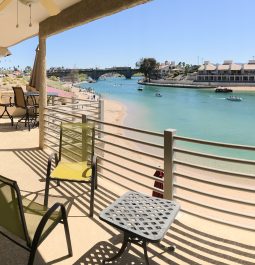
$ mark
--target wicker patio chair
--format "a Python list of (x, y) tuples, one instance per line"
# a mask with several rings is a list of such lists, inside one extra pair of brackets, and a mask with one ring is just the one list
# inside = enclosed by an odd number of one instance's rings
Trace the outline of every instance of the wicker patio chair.
[(21, 108), (25, 110), (25, 114), (19, 119), (16, 125), (16, 129), (17, 128), (19, 123), (23, 120), (25, 121), (25, 126), (28, 126), (28, 129), (30, 132), (31, 124), (33, 128), (37, 123), (37, 118), (38, 114), (37, 113), (38, 105), (32, 97), (31, 100), (30, 104), (28, 104), (28, 100), (26, 100), (22, 87), (13, 87), (14, 95), (14, 99), (15, 105), (17, 108)]
[[(51, 180), (57, 181), (57, 185), (59, 186), (61, 181), (64, 181), (80, 183), (86, 183), (90, 184), (90, 217), (93, 217), (94, 205), (94, 191), (97, 187), (97, 164), (96, 157), (94, 154), (94, 146), (95, 130), (94, 125), (86, 123), (63, 123), (60, 127), (60, 133), (59, 154), (54, 153), (49, 157), (47, 170), (45, 192), (45, 198), (44, 203), (46, 207), (48, 203), (49, 185)], [(52, 171), (52, 161), (55, 157), (55, 169)]]
[(66, 212), (63, 204), (56, 203), (49, 209), (44, 206), (21, 196), (19, 188), (16, 182), (0, 175), (0, 213), (1, 211), (0, 224), (1, 228), (0, 233), (21, 247), (30, 252), (28, 263), (28, 265), (32, 265), (35, 257), (36, 251), (38, 247), (56, 226), (59, 223), (63, 223), (65, 232), (69, 256), (72, 256), (72, 249)]

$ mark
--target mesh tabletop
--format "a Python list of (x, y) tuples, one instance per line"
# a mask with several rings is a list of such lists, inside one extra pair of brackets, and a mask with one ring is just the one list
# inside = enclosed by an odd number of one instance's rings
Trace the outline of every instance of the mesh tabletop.
[(164, 236), (171, 224), (174, 220), (180, 208), (179, 204), (175, 202), (168, 200), (153, 197), (145, 195), (141, 193), (135, 192), (127, 192), (108, 207), (100, 213), (100, 218), (106, 222), (126, 232), (132, 233), (137, 236), (148, 240), (154, 242), (161, 240)]

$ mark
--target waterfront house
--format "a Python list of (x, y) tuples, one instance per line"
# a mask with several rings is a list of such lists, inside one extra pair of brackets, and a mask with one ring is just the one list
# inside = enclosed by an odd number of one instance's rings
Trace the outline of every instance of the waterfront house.
[(160, 78), (166, 78), (176, 66), (175, 61), (172, 61), (170, 62), (166, 60), (165, 62), (160, 64), (159, 67), (158, 71), (159, 77)]
[(243, 63), (235, 63), (231, 60), (226, 60), (221, 64), (213, 64), (208, 61), (205, 61), (204, 64), (199, 67), (197, 76), (196, 81), (199, 82), (218, 82), (239, 83), (254, 83), (255, 79), (255, 60), (249, 60), (249, 62), (245, 64)]

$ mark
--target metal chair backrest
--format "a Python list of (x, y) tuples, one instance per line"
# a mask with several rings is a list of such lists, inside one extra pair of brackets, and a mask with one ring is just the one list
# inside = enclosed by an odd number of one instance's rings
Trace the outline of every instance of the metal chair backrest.
[(27, 105), (24, 93), (22, 87), (13, 87), (14, 95), (14, 99), (15, 105), (16, 107), (25, 108), (27, 107)]
[(0, 227), (4, 228), (4, 230), (8, 231), (8, 235), (10, 234), (19, 238), (26, 241), (28, 246), (30, 245), (30, 241), (24, 215), (20, 191), (16, 182), (7, 178), (0, 176), (0, 211), (1, 215), (0, 222)]
[(94, 146), (95, 130), (94, 125), (88, 123), (62, 123), (61, 126), (60, 136), (59, 155), (59, 159), (64, 158), (62, 159), (69, 160), (75, 162), (81, 162), (85, 161), (89, 164), (91, 163), (94, 153)]

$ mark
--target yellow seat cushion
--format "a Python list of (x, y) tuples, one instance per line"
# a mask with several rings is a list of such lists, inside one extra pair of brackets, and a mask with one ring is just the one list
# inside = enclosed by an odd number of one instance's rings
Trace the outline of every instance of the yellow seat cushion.
[(84, 161), (82, 162), (72, 162), (60, 161), (56, 168), (53, 170), (50, 176), (52, 178), (63, 180), (82, 181), (90, 181), (92, 172), (91, 167), (86, 164), (88, 163)]

